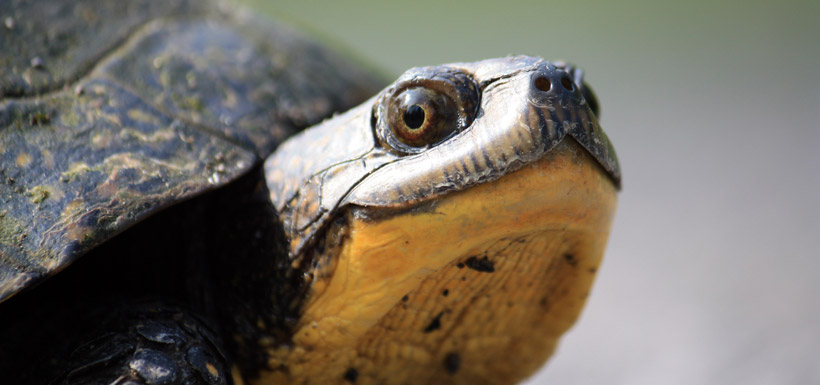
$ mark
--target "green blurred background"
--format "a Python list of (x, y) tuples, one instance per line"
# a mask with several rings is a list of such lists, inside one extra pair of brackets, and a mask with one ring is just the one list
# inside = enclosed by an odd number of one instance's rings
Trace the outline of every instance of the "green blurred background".
[(547, 366), (529, 381), (535, 384), (820, 384), (820, 160), (820, 1), (706, 1), (672, 2), (650, 1), (463, 1), (459, 2), (417, 1), (391, 2), (339, 1), (272, 2), (247, 0), (252, 6), (353, 54), (391, 78), (411, 67), (524, 53), (581, 64), (602, 105), (602, 124), (618, 150), (624, 174), (624, 186), (607, 256), (586, 311)]

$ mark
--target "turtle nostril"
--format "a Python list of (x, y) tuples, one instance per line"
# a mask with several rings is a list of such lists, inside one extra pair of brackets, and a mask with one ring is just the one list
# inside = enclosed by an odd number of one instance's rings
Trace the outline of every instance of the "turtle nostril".
[(546, 92), (550, 90), (551, 89), (551, 85), (550, 80), (544, 77), (540, 76), (535, 79), (535, 84), (536, 88), (542, 91)]
[(564, 77), (561, 79), (561, 83), (566, 90), (571, 91), (573, 90), (573, 85), (572, 81), (567, 78), (568, 77)]

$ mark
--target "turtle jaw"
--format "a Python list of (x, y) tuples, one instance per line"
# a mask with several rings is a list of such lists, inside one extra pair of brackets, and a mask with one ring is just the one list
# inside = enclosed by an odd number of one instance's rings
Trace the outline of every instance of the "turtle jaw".
[[(354, 206), (339, 214), (348, 218), (337, 255), (325, 257), (334, 259), (332, 273), (314, 282), (314, 289), (304, 304), (302, 317), (293, 334), (293, 347), (275, 352), (273, 367), (288, 367), (287, 381), (339, 382), (352, 368), (359, 377), (358, 383), (442, 383), (513, 383), (531, 374), (549, 357), (562, 333), (575, 321), (588, 293), (605, 246), (616, 205), (616, 186), (597, 162), (574, 139), (566, 138), (539, 160), (501, 178), (446, 195), (435, 201), (400, 210)], [(315, 367), (323, 367), (328, 378), (316, 377)], [(281, 372), (271, 377), (285, 380)], [(512, 355), (519, 357), (512, 361), (504, 358)]]

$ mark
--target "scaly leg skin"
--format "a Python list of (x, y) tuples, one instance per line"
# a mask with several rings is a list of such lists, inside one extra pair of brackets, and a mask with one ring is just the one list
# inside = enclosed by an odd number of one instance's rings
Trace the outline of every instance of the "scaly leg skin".
[(127, 385), (149, 384), (156, 385), (175, 384), (198, 385), (229, 385), (234, 383), (230, 377), (230, 366), (219, 346), (217, 339), (204, 320), (180, 307), (151, 302), (131, 305), (109, 311), (102, 310), (102, 316), (89, 322), (102, 322), (96, 333), (83, 343), (71, 353), (61, 375), (51, 384), (68, 385), (82, 384)]

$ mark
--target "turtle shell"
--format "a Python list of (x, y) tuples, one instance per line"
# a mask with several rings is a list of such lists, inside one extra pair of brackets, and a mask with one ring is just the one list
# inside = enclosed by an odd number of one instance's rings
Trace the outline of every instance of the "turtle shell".
[(62, 2), (12, 0), (0, 41), (0, 143), (0, 301), (61, 270), (89, 250), (159, 210), (234, 180), (262, 161), (286, 137), (336, 111), (358, 104), (383, 84), (356, 63), (317, 44), (290, 29), (256, 17), (240, 9), (194, 0), (145, 0), (141, 1), (93, 0)]

